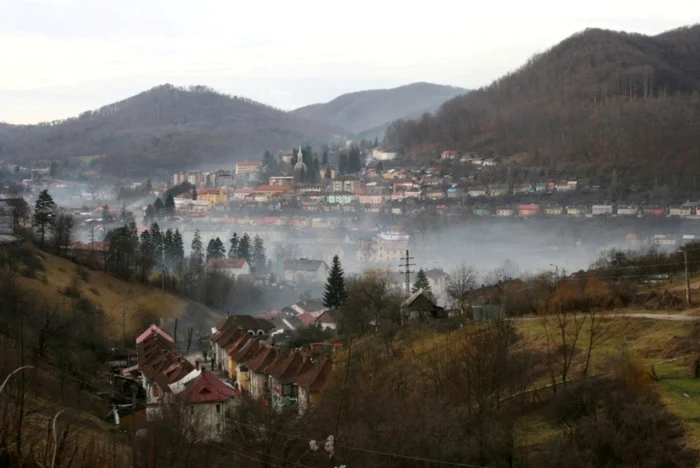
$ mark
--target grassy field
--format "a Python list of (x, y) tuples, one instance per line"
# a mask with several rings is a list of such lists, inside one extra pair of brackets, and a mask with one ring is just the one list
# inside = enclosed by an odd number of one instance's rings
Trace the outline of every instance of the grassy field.
[(122, 321), (125, 317), (125, 332), (127, 337), (132, 338), (136, 336), (145, 322), (165, 319), (166, 324), (169, 319), (181, 318), (193, 325), (200, 321), (202, 327), (217, 319), (217, 314), (210, 309), (188, 300), (139, 283), (126, 282), (100, 271), (88, 270), (88, 281), (83, 280), (78, 273), (79, 266), (69, 260), (43, 252), (38, 252), (45, 270), (37, 274), (37, 278), (22, 277), (20, 281), (22, 286), (30, 291), (36, 296), (45, 300), (47, 304), (61, 304), (73, 300), (63, 293), (72, 284), (77, 284), (81, 297), (88, 299), (104, 311), (107, 322), (108, 336), (116, 342), (123, 340)]

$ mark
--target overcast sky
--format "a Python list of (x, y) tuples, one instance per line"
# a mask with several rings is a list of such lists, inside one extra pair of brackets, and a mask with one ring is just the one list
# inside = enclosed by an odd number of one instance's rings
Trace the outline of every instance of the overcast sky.
[(696, 0), (589, 0), (581, 2), (554, 0), (503, 0), (499, 1), (439, 0), (416, 3), (394, 0), (355, 0), (351, 2), (320, 0), (215, 1), (211, 0), (0, 0), (0, 122), (30, 123), (72, 116), (164, 83), (183, 85), (203, 84), (229, 94), (241, 95), (285, 109), (326, 101), (342, 93), (364, 89), (392, 87), (420, 80), (471, 88), (484, 85), (575, 32), (591, 26), (653, 34), (700, 21), (700, 1)]

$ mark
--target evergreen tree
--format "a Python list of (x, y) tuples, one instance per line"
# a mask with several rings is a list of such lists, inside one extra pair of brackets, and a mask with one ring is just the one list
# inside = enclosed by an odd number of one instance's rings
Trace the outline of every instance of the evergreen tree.
[(153, 247), (154, 263), (157, 269), (163, 269), (163, 264), (164, 242), (163, 235), (159, 226), (157, 223), (153, 223), (150, 228), (152, 243)]
[(347, 154), (343, 153), (341, 153), (339, 158), (338, 171), (341, 174), (346, 174), (348, 171), (348, 158)]
[(190, 257), (193, 262), (198, 266), (202, 265), (204, 261), (203, 245), (200, 233), (198, 229), (195, 232), (193, 239), (191, 243), (191, 250)]
[(217, 238), (210, 240), (207, 247), (207, 255), (206, 259), (208, 262), (213, 259), (225, 258), (225, 248), (223, 243), (218, 236)]
[(377, 148), (379, 145), (378, 141), (378, 137), (375, 136), (374, 145), (373, 143), (373, 148)]
[(56, 215), (56, 205), (53, 199), (46, 189), (41, 191), (36, 201), (33, 218), (33, 225), (39, 238), (40, 246), (44, 247), (45, 243), (46, 233), (51, 230), (54, 224)]
[(324, 150), (323, 154), (322, 155), (321, 165), (324, 167), (327, 167), (329, 163), (329, 159), (328, 150)]
[(169, 194), (164, 204), (164, 211), (166, 216), (170, 217), (174, 215), (175, 211), (175, 204), (174, 199), (172, 194)]
[(228, 258), (237, 258), (238, 254), (238, 249), (240, 241), (239, 237), (238, 237), (237, 233), (234, 232), (229, 242), (230, 242), (230, 246), (228, 254)]
[(291, 162), (290, 163), (292, 168), (296, 165), (299, 159), (298, 149), (296, 148), (294, 148), (292, 154)]
[(172, 229), (168, 228), (165, 232), (163, 239), (163, 248), (165, 261), (165, 265), (167, 268), (171, 268), (175, 261), (174, 246), (174, 235)]
[(198, 199), (197, 189), (196, 186), (193, 186), (192, 193), (192, 200), (195, 201)]
[(139, 255), (139, 273), (141, 282), (147, 282), (150, 272), (154, 265), (154, 249), (151, 234), (149, 230), (145, 230), (140, 234)]
[(122, 279), (128, 280), (131, 275), (133, 267), (137, 266), (138, 262), (138, 256), (137, 256), (139, 244), (135, 224), (130, 226), (123, 226), (108, 232), (105, 237), (105, 242), (107, 245), (107, 251), (105, 261), (107, 271)]
[(417, 273), (413, 284), (411, 290), (414, 293), (421, 289), (429, 296), (432, 298), (433, 297), (431, 287), (429, 282), (425, 271), (421, 268)]
[(361, 157), (359, 148), (353, 145), (349, 153), (348, 160), (348, 172), (352, 173), (356, 173), (360, 171), (362, 167), (361, 161), (360, 157)]
[(153, 204), (149, 204), (146, 209), (144, 217), (144, 224), (149, 225), (154, 222), (155, 222), (156, 215), (155, 210)]
[(178, 263), (184, 260), (184, 244), (182, 236), (179, 230), (177, 228), (173, 235), (173, 257), (175, 262)]
[(383, 172), (384, 168), (383, 167), (383, 162), (381, 161), (379, 161), (376, 167), (376, 172), (379, 173)]
[(159, 219), (163, 216), (163, 212), (164, 206), (162, 201), (158, 196), (155, 201), (153, 205), (154, 210), (155, 214), (155, 217)]
[(103, 224), (112, 222), (114, 220), (112, 215), (109, 210), (109, 207), (106, 203), (102, 208), (102, 216)]
[(250, 236), (245, 232), (243, 236), (240, 240), (237, 251), (237, 257), (245, 259), (251, 265), (252, 256), (251, 247), (251, 241)]
[(253, 262), (256, 269), (256, 273), (262, 272), (265, 268), (267, 261), (266, 256), (266, 252), (262, 238), (257, 234), (254, 239), (253, 245), (252, 256)]
[(344, 273), (338, 255), (333, 256), (332, 265), (324, 291), (323, 302), (324, 306), (331, 309), (338, 310), (346, 301), (348, 297), (344, 279)]

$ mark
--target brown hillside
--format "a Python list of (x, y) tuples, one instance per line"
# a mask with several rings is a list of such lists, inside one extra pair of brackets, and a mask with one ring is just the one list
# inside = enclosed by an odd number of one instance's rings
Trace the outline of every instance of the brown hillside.
[(524, 152), (531, 153), (533, 165), (591, 175), (609, 173), (611, 167), (631, 167), (635, 176), (646, 180), (660, 175), (673, 176), (676, 183), (692, 180), (691, 170), (700, 169), (700, 162), (697, 138), (700, 131), (700, 25), (668, 32), (654, 37), (595, 29), (590, 29), (572, 36), (546, 52), (535, 56), (520, 69), (495, 81), (490, 86), (446, 102), (436, 115), (413, 121), (395, 122), (386, 133), (387, 144), (402, 148), (410, 156), (436, 155), (444, 149), (491, 152), (503, 156)]
[(0, 134), (0, 159), (24, 160), (33, 159), (55, 159), (88, 155), (107, 155), (102, 166), (107, 172), (118, 175), (147, 174), (156, 169), (170, 169), (210, 162), (230, 161), (268, 150), (275, 151), (305, 142), (325, 142), (332, 138), (330, 127), (304, 119), (244, 98), (227, 96), (202, 86), (185, 89), (167, 85), (162, 85), (122, 101), (107, 105), (95, 111), (88, 111), (75, 118), (45, 124), (5, 127)]

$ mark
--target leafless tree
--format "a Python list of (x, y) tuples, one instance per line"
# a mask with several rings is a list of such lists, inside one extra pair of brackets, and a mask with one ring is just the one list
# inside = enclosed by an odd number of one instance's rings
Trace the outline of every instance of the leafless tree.
[(451, 271), (446, 279), (446, 287), (445, 291), (449, 299), (452, 308), (460, 310), (462, 315), (466, 314), (470, 307), (471, 303), (471, 292), (474, 288), (476, 284), (476, 274), (474, 268), (462, 265)]

